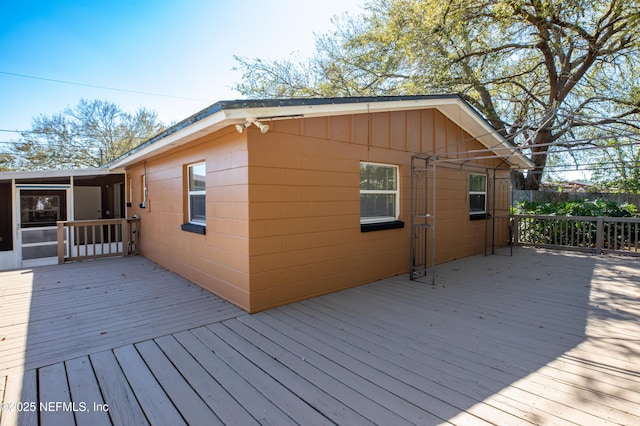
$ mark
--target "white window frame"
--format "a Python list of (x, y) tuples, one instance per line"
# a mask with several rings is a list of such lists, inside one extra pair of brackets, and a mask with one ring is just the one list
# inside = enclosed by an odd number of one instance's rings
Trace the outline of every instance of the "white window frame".
[[(487, 178), (486, 174), (474, 173), (469, 173), (469, 213), (471, 216), (480, 215), (486, 215), (487, 211)], [(470, 199), (472, 195), (484, 195), (484, 206), (483, 211), (471, 211), (471, 203)], [(471, 191), (471, 182), (472, 176), (481, 176), (484, 181), (484, 191)]]
[[(187, 181), (187, 211), (189, 223), (197, 225), (206, 225), (206, 218), (204, 221), (192, 219), (191, 202), (191, 197), (195, 195), (205, 195), (205, 204), (206, 202), (206, 190), (191, 190), (191, 179), (192, 173), (190, 172), (193, 167), (201, 165), (205, 167), (205, 178), (206, 176), (206, 162), (199, 162), (197, 163), (189, 164), (186, 169)], [(206, 216), (206, 207), (205, 209), (205, 218)]]
[(140, 207), (142, 208), (146, 208), (147, 202), (148, 193), (147, 186), (146, 174), (141, 175), (141, 185), (142, 189), (141, 196), (141, 202)]
[(392, 222), (399, 219), (400, 209), (400, 183), (399, 166), (397, 165), (380, 163), (361, 161), (359, 166), (366, 165), (370, 165), (391, 168), (395, 170), (396, 190), (366, 190), (360, 189), (360, 195), (367, 194), (390, 194), (395, 196), (395, 209), (394, 216), (370, 217), (363, 217), (360, 211), (360, 223), (364, 224)]

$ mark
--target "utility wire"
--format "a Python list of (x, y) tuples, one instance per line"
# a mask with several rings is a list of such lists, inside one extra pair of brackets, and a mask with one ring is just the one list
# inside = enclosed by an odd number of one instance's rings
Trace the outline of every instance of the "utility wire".
[(128, 93), (145, 95), (177, 99), (196, 101), (211, 101), (207, 99), (194, 98), (161, 94), (151, 92), (139, 91), (117, 88), (105, 86), (81, 83), (35, 76), (9, 72), (4, 71), (0, 71), (0, 74), (18, 77), (52, 82), (71, 85), (94, 88)]

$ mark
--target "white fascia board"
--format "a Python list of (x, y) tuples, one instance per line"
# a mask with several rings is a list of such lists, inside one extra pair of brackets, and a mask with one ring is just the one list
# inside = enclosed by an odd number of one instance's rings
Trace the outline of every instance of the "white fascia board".
[(164, 152), (192, 141), (198, 138), (214, 132), (233, 123), (227, 122), (226, 111), (218, 111), (209, 116), (195, 122), (162, 138), (143, 147), (109, 166), (110, 170), (120, 170), (154, 155)]
[(43, 170), (23, 171), (16, 171), (0, 172), (0, 180), (17, 179), (34, 179), (41, 178), (74, 177), (108, 175), (113, 173), (109, 169), (103, 168), (92, 168), (90, 169), (66, 169), (68, 170), (60, 169)]
[(201, 120), (195, 122), (148, 145), (110, 165), (110, 170), (120, 170), (137, 162), (187, 143), (207, 134), (214, 132), (228, 126), (242, 123), (246, 120), (260, 119), (264, 120), (277, 119), (287, 119), (307, 117), (331, 116), (400, 110), (419, 109), (433, 107), (439, 104), (455, 102), (455, 99), (432, 99), (427, 100), (407, 100), (403, 101), (335, 104), (305, 105), (226, 109), (217, 112)]
[(430, 99), (400, 100), (396, 101), (337, 103), (282, 106), (268, 106), (252, 108), (235, 108), (223, 109), (208, 116), (143, 147), (109, 166), (111, 170), (120, 170), (154, 155), (164, 152), (231, 125), (242, 123), (246, 120), (274, 120), (332, 116), (426, 109), (433, 108), (437, 109), (472, 136), (477, 138), (489, 149), (500, 146), (502, 148), (496, 154), (505, 156), (505, 161), (517, 167), (532, 167), (530, 163), (525, 157), (511, 154), (515, 149), (505, 140), (480, 116), (467, 104), (458, 97), (439, 97)]
[(460, 99), (456, 99), (456, 103), (455, 107), (448, 106), (438, 107), (438, 110), (463, 129), (472, 137), (479, 141), (488, 149), (492, 150), (495, 156), (501, 157), (514, 168), (530, 168), (534, 167), (533, 163), (523, 155), (517, 152), (517, 147), (515, 147), (502, 137), (499, 132), (488, 123), (467, 104)]
[(385, 112), (407, 110), (415, 110), (427, 108), (435, 108), (439, 106), (452, 105), (458, 105), (458, 98), (436, 98), (432, 99), (405, 100), (376, 102), (362, 102), (327, 104), (318, 104), (287, 106), (278, 106), (236, 109), (226, 110), (226, 114), (228, 118), (238, 120), (254, 118), (260, 120), (279, 119), (283, 119), (303, 117), (307, 118), (345, 115), (352, 114), (362, 114), (378, 112)]
[(227, 111), (227, 116), (231, 119), (241, 120), (251, 118), (266, 120), (271, 119), (283, 119), (301, 117), (321, 117), (342, 115), (427, 109), (432, 108), (436, 109), (463, 129), (470, 135), (478, 140), (488, 149), (496, 149), (495, 155), (504, 157), (505, 161), (515, 167), (522, 167), (529, 168), (534, 166), (526, 157), (516, 153), (516, 148), (510, 144), (474, 110), (459, 97), (443, 97), (441, 98), (391, 101), (383, 102), (365, 102), (338, 104), (326, 104), (295, 106), (281, 106), (231, 110)]

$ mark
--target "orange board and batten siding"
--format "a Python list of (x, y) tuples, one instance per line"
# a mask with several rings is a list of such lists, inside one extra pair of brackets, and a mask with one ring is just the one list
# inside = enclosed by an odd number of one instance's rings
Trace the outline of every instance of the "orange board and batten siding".
[[(133, 184), (133, 202), (128, 215), (138, 214), (142, 220), (141, 246), (144, 255), (250, 312), (254, 312), (407, 272), (409, 268), (411, 153), (430, 152), (447, 155), (483, 147), (438, 111), (424, 110), (271, 121), (269, 132), (263, 134), (252, 126), (241, 135), (229, 127), (126, 170)], [(485, 241), (485, 221), (469, 221), (468, 170), (438, 170), (438, 240), (437, 261), (441, 262), (482, 252)], [(400, 165), (401, 208), (400, 219), (406, 223), (405, 228), (363, 233), (360, 228), (359, 175), (361, 161)], [(186, 221), (184, 208), (185, 186), (184, 165), (204, 161), (206, 165), (206, 236), (182, 231), (180, 225)], [(142, 194), (140, 174), (147, 175), (148, 203), (144, 209), (139, 207)]]

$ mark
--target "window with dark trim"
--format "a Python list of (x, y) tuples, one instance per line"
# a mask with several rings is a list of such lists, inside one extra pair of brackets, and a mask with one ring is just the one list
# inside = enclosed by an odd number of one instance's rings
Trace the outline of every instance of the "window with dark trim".
[(188, 194), (187, 199), (187, 210), (188, 222), (192, 224), (205, 226), (206, 222), (206, 164), (202, 162), (200, 163), (192, 164), (187, 166), (187, 190)]
[(366, 162), (360, 162), (360, 223), (365, 224), (380, 223), (397, 221), (399, 216), (399, 201), (400, 197), (399, 188), (399, 167), (394, 165)]
[(471, 217), (482, 217), (486, 216), (486, 175), (482, 174), (469, 174), (469, 212)]
[(66, 190), (40, 189), (23, 190), (20, 191), (20, 228), (52, 226), (56, 226), (57, 221), (63, 221), (67, 220), (66, 198)]

